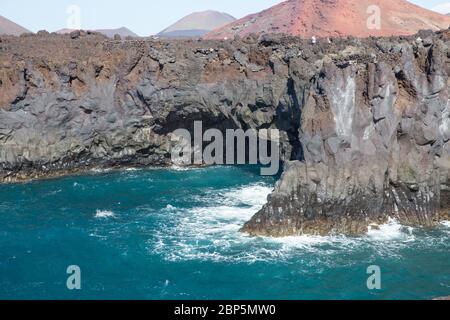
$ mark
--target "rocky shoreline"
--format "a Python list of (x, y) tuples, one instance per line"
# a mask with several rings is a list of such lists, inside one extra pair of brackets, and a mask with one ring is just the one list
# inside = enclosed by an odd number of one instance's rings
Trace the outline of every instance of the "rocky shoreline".
[(194, 121), (202, 120), (205, 128), (230, 129), (258, 129), (275, 128), (280, 130), (282, 158), (285, 164), (284, 172), (266, 206), (244, 226), (243, 231), (253, 235), (281, 236), (303, 234), (364, 234), (371, 224), (381, 224), (391, 217), (405, 224), (431, 227), (450, 216), (450, 114), (449, 95), (450, 53), (450, 31), (434, 32), (424, 31), (413, 37), (320, 39), (318, 43), (287, 36), (250, 36), (230, 41), (207, 41), (111, 40), (97, 33), (73, 33), (69, 35), (40, 34), (0, 38), (0, 181), (6, 183), (70, 174), (95, 168), (172, 166), (170, 155), (171, 132), (180, 128), (192, 129)]

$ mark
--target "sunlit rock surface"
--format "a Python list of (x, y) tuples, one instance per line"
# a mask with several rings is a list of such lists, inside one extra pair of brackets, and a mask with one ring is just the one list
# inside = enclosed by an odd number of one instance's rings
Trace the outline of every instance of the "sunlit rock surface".
[(449, 215), (450, 169), (450, 120), (448, 76), (450, 70), (448, 52), (450, 33), (445, 31), (440, 33), (424, 32), (415, 37), (319, 40), (317, 44), (297, 38), (274, 36), (248, 37), (231, 41), (179, 41), (109, 40), (100, 34), (80, 32), (68, 35), (40, 35), (20, 37), (1, 37), (0, 47), (0, 181), (10, 182), (55, 176), (101, 167), (171, 165), (169, 142), (173, 131), (180, 128), (192, 130), (194, 121), (202, 119), (204, 128), (231, 129), (255, 129), (278, 128), (281, 133), (281, 152), (286, 168), (267, 204), (242, 230), (253, 235), (281, 236), (305, 233), (318, 234), (338, 233), (363, 234), (370, 224), (379, 224), (392, 217), (405, 224), (432, 226)]

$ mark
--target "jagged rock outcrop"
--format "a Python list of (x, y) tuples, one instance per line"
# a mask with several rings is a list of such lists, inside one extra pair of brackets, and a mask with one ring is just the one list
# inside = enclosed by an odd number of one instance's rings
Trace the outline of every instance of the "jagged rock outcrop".
[[(121, 28), (111, 29), (98, 29), (90, 32), (96, 32), (104, 35), (108, 37), (109, 38), (113, 39), (118, 36), (117, 35), (121, 37), (121, 38), (125, 38), (129, 37), (134, 38), (140, 37), (138, 35), (126, 27), (119, 27)], [(70, 34), (74, 32), (80, 32), (84, 30), (78, 30), (65, 28), (56, 31), (57, 34)]]
[(445, 39), (428, 39), (425, 43), (419, 39), (415, 44), (402, 42), (394, 43), (380, 40), (376, 43), (381, 52), (372, 53), (373, 61), (362, 64), (357, 62), (363, 52), (357, 47), (350, 49), (355, 60), (340, 66), (333, 63), (325, 63), (313, 79), (302, 109), (300, 138), (305, 158), (303, 162), (289, 163), (269, 202), (244, 228), (248, 233), (278, 236), (304, 233), (321, 234), (337, 233), (358, 234), (366, 232), (369, 225), (384, 223), (389, 216), (398, 219), (401, 223), (411, 225), (433, 226), (448, 213), (450, 114), (448, 79), (448, 49)]
[(417, 37), (354, 39), (334, 39), (313, 44), (306, 40), (279, 36), (248, 37), (231, 41), (157, 41), (135, 40), (113, 41), (94, 33), (81, 33), (76, 36), (43, 34), (18, 38), (4, 36), (0, 41), (0, 181), (9, 182), (66, 174), (96, 167), (170, 165), (170, 140), (173, 130), (181, 128), (192, 129), (194, 120), (202, 120), (204, 127), (224, 130), (230, 128), (278, 128), (281, 132), (281, 147), (285, 170), (267, 204), (243, 229), (251, 234), (278, 236), (306, 233), (323, 234), (334, 232), (357, 234), (366, 231), (369, 224), (384, 222), (389, 215), (409, 224), (431, 226), (448, 214), (450, 183), (450, 118), (448, 82), (450, 31), (436, 33), (423, 32)]

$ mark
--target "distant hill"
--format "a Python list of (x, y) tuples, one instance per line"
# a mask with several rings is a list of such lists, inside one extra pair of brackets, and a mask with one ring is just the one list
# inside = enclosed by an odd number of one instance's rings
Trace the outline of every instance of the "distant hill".
[(2, 16), (0, 16), (0, 34), (9, 35), (13, 35), (18, 36), (24, 33), (29, 33), (32, 32), (28, 30), (21, 26), (6, 18)]
[(236, 20), (234, 17), (226, 13), (209, 10), (210, 11), (199, 12), (193, 13), (181, 19), (172, 25), (160, 32), (157, 36), (172, 38), (181, 38), (200, 37), (215, 29), (226, 25)]
[(75, 29), (71, 29), (65, 28), (63, 29), (62, 29), (55, 31), (55, 33), (60, 34), (67, 34), (73, 32), (71, 31), (75, 31)]
[(119, 34), (122, 38), (124, 38), (128, 36), (134, 37), (138, 37), (139, 36), (127, 28), (125, 27), (120, 27), (122, 28), (114, 29), (104, 29), (94, 30), (101, 33), (107, 36), (108, 37), (113, 38), (115, 34)]
[[(236, 35), (245, 36), (251, 33), (282, 33), (305, 37), (354, 36), (358, 37), (404, 35), (412, 35), (423, 29), (429, 29), (433, 30), (446, 29), (450, 26), (450, 17), (423, 8), (404, 0), (288, 0), (261, 12), (250, 15), (211, 32), (205, 37), (211, 39), (218, 39), (231, 38)], [(380, 27), (367, 28), (369, 15), (376, 16), (377, 9), (380, 13)]]
[[(123, 28), (113, 29), (104, 29), (92, 30), (98, 32), (99, 32), (110, 38), (114, 38), (114, 35), (118, 34), (123, 38), (124, 38), (128, 36), (135, 37), (139, 37), (139, 36), (127, 28), (125, 27), (121, 27)], [(61, 34), (66, 34), (71, 32), (75, 30), (73, 29), (63, 29), (56, 31), (56, 33)]]

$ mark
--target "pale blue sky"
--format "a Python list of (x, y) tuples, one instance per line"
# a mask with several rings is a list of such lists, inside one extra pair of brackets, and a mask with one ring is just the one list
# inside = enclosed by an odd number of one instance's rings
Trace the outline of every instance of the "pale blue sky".
[[(72, 4), (78, 5), (81, 9), (81, 28), (86, 29), (113, 28), (125, 26), (142, 36), (155, 34), (187, 14), (197, 11), (201, 11), (210, 9), (229, 13), (239, 19), (248, 14), (260, 11), (273, 5), (282, 2), (281, 0), (0, 0), (0, 14), (35, 32), (43, 29), (54, 31), (67, 27), (68, 16), (65, 10)], [(450, 1), (440, 0), (412, 0), (412, 2), (428, 8), (432, 8), (437, 5)]]

